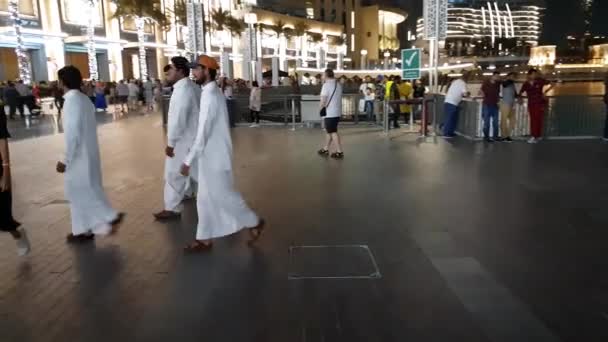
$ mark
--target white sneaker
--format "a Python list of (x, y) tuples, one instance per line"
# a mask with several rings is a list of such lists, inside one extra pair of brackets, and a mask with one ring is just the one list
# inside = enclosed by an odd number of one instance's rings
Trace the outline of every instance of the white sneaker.
[(250, 124), (250, 128), (258, 128), (259, 126), (259, 124), (255, 124), (255, 123), (251, 125)]
[(602, 137), (601, 140), (605, 142), (608, 142), (608, 137)]
[(23, 256), (27, 255), (30, 251), (30, 243), (27, 234), (26, 229), (22, 228), (18, 230), (21, 235), (21, 238), (16, 241), (17, 247), (17, 251), (19, 256)]
[(538, 141), (533, 137), (531, 137), (527, 142), (530, 144), (536, 144)]

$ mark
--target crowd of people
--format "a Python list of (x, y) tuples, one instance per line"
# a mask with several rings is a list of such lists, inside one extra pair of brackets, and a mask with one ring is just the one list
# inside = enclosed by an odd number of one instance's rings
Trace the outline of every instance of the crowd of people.
[[(114, 111), (125, 113), (131, 111), (137, 112), (143, 108), (147, 112), (153, 112), (160, 102), (162, 95), (166, 93), (167, 85), (162, 83), (159, 79), (153, 80), (149, 78), (144, 81), (134, 79), (115, 82), (107, 82), (92, 80), (84, 80), (81, 89), (94, 105), (97, 111), (107, 111), (110, 106), (114, 106)], [(30, 115), (37, 115), (42, 114), (42, 99), (48, 97), (53, 99), (52, 103), (56, 110), (59, 120), (62, 114), (64, 99), (64, 91), (57, 81), (49, 82), (42, 81), (31, 85), (26, 85), (22, 80), (0, 83), (0, 114), (5, 112), (4, 106), (8, 106), (8, 117), (12, 120), (16, 119), (17, 112), (23, 119), (26, 115), (26, 107)]]
[[(518, 91), (515, 81), (516, 73), (509, 73), (503, 80), (499, 71), (495, 71), (490, 78), (484, 81), (478, 95), (482, 97), (483, 136), (486, 142), (493, 142), (498, 141), (511, 142), (514, 129), (516, 125), (515, 108), (516, 103), (523, 103), (523, 95), (527, 96), (530, 125), (530, 138), (527, 143), (538, 143), (542, 138), (544, 114), (548, 103), (547, 94), (552, 89), (554, 85), (542, 77), (539, 71), (535, 69), (530, 69), (527, 74), (527, 79)], [(470, 96), (467, 82), (471, 74), (466, 72), (462, 76), (451, 83), (446, 94), (444, 107), (445, 119), (443, 123), (443, 136), (448, 139), (453, 138), (458, 124), (460, 105), (464, 97)], [(492, 125), (492, 132), (489, 131)]]

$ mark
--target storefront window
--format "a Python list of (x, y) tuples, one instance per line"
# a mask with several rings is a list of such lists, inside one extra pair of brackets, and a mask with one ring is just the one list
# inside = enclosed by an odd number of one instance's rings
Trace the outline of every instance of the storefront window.
[[(65, 23), (82, 26), (88, 25), (88, 8), (84, 11), (85, 6), (83, 1), (65, 0), (61, 0), (61, 6), (62, 18)], [(103, 18), (103, 14), (100, 3), (98, 3), (97, 8), (98, 14), (94, 17), (96, 27), (102, 27)]]
[[(38, 13), (35, 0), (19, 0), (19, 10), (21, 15), (26, 16), (33, 17), (37, 17)], [(8, 8), (9, 0), (0, 0), (0, 12), (4, 12), (8, 13)]]

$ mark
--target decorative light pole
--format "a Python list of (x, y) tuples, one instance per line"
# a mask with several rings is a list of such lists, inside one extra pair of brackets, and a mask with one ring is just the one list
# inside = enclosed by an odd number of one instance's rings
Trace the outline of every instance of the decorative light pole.
[(19, 1), (17, 0), (9, 0), (9, 11), (15, 33), (17, 44), (15, 51), (17, 56), (19, 72), (19, 77), (26, 84), (31, 84), (30, 60), (23, 40), (23, 36), (21, 30), (22, 26), (22, 22), (20, 16), (18, 5)]
[(438, 91), (438, 75), (439, 53), (439, 44), (440, 40), (445, 40), (447, 33), (447, 14), (448, 0), (424, 0), (424, 38), (429, 41), (429, 66), (431, 71), (429, 74), (429, 85), (433, 91)]
[(367, 56), (368, 52), (366, 49), (362, 49), (360, 52), (361, 56), (361, 68), (362, 70), (366, 70), (367, 68)]
[(386, 70), (390, 68), (389, 61), (390, 56), (391, 56), (390, 52), (386, 51), (384, 53), (384, 69)]
[(93, 80), (99, 80), (97, 58), (96, 59), (95, 34), (95, 20), (97, 13), (97, 0), (85, 0), (88, 6), (87, 37), (87, 50), (88, 56), (89, 78)]
[(257, 22), (257, 15), (251, 12), (245, 14), (244, 17), (245, 22), (248, 26), (248, 41), (249, 45), (248, 54), (248, 58), (249, 80), (253, 82), (256, 78), (255, 75), (257, 60), (258, 60), (257, 53), (257, 41), (256, 32), (254, 26)]

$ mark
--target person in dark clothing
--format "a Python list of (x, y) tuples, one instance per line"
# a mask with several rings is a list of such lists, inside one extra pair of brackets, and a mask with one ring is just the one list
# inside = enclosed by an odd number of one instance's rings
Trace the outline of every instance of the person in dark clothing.
[[(499, 110), (498, 103), (500, 99), (500, 89), (501, 85), (499, 72), (495, 70), (490, 79), (485, 81), (482, 85), (480, 92), (483, 96), (483, 128), (484, 140), (487, 142), (500, 141), (498, 121), (499, 115)], [(490, 123), (492, 126), (492, 137), (490, 137)]]
[(52, 93), (54, 100), (54, 104), (57, 109), (58, 112), (57, 117), (58, 120), (61, 120), (62, 111), (64, 103), (64, 101), (63, 94), (64, 96), (63, 90), (59, 87), (58, 83), (53, 84)]
[(607, 108), (606, 118), (605, 122), (604, 133), (602, 138), (603, 140), (608, 142), (608, 75), (607, 75), (604, 82), (605, 91), (604, 98), (604, 103), (606, 104)]
[(20, 96), (16, 88), (14, 83), (9, 81), (7, 87), (4, 92), (4, 99), (6, 103), (9, 107), (9, 117), (14, 120), (17, 109), (19, 109), (21, 115), (23, 116), (23, 106), (19, 100)]
[[(390, 84), (390, 87), (387, 92), (390, 101), (395, 101), (400, 100), (399, 86), (401, 82), (401, 77), (396, 75), (393, 79), (392, 84)], [(392, 106), (393, 112), (391, 117), (393, 124), (393, 128), (396, 129), (400, 128), (399, 123), (398, 125), (398, 120), (401, 114), (400, 110), (401, 106), (398, 104)]]
[(16, 242), (17, 246), (17, 251), (19, 256), (24, 256), (30, 252), (30, 244), (25, 229), (20, 228), (21, 224), (13, 218), (12, 207), (11, 177), (10, 158), (8, 142), (10, 135), (7, 128), (6, 116), (0, 116), (0, 161), (1, 165), (0, 170), (0, 231), (7, 232), (11, 235)]

